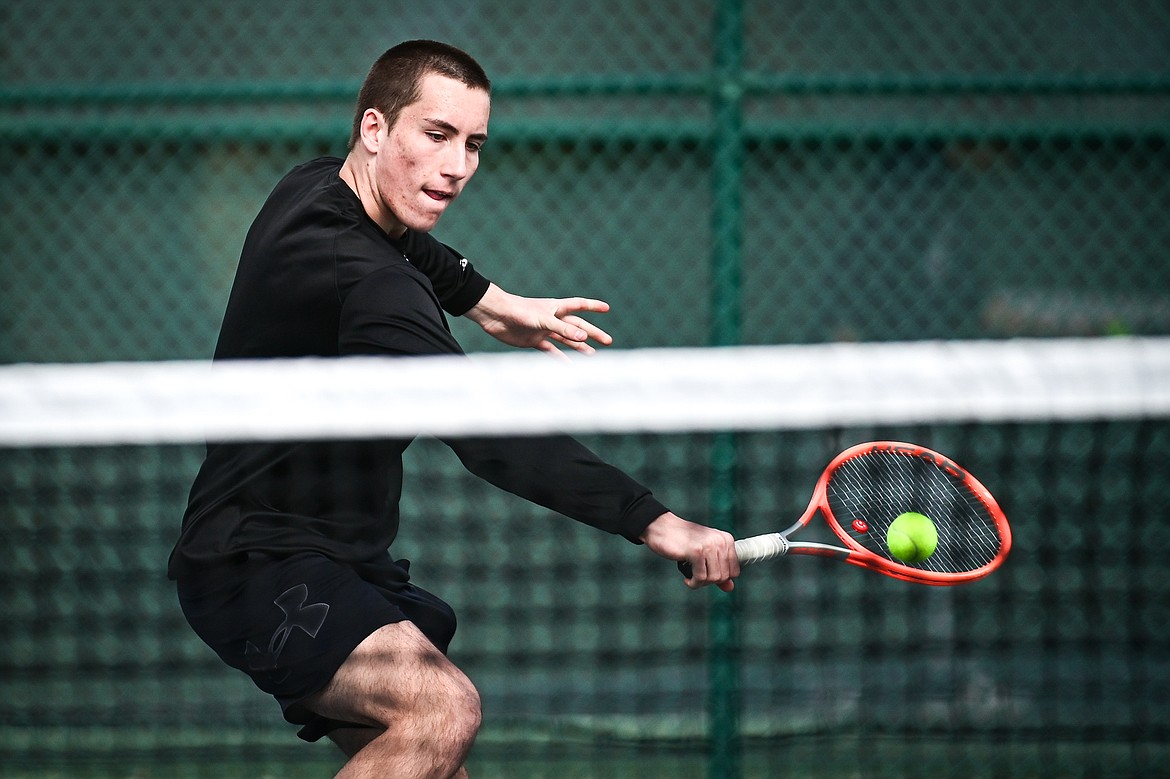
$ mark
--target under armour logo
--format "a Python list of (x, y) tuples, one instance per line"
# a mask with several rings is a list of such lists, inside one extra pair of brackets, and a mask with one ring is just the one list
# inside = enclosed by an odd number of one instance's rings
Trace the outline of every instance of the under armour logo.
[(459, 267), (460, 265), (461, 270), (466, 270), (468, 266), (469, 262), (466, 258), (461, 258), (459, 262)]
[(273, 634), (268, 645), (267, 652), (263, 652), (249, 641), (246, 642), (245, 655), (252, 670), (274, 669), (286, 643), (295, 628), (299, 628), (311, 637), (315, 637), (323, 625), (330, 608), (328, 604), (320, 603), (305, 606), (308, 596), (308, 585), (302, 584), (288, 589), (272, 602), (284, 612), (285, 617), (282, 623)]

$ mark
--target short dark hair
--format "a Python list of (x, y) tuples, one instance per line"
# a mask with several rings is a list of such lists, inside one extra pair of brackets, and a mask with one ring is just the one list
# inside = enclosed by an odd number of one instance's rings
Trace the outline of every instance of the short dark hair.
[(470, 87), (482, 90), (490, 95), (491, 85), (486, 73), (476, 60), (465, 52), (448, 44), (427, 40), (413, 40), (401, 43), (389, 49), (376, 60), (366, 77), (358, 96), (348, 149), (352, 150), (360, 137), (362, 119), (367, 109), (374, 108), (383, 114), (390, 126), (394, 125), (402, 109), (421, 99), (421, 83), (424, 76), (433, 73), (454, 79)]

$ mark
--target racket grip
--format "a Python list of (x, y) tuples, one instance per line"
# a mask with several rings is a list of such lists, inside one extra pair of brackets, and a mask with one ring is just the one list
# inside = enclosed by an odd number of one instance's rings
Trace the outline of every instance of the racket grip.
[[(784, 555), (789, 550), (789, 542), (784, 536), (778, 533), (771, 533), (740, 539), (735, 542), (736, 553), (741, 565), (745, 566), (761, 561)], [(690, 561), (681, 561), (677, 565), (684, 578), (691, 578), (693, 574), (693, 569)]]

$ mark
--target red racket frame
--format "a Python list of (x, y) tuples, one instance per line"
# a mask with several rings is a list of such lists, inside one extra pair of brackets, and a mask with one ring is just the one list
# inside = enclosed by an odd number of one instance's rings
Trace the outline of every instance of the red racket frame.
[[(943, 586), (972, 581), (985, 577), (1001, 565), (1010, 551), (1012, 540), (1010, 526), (1003, 511), (989, 490), (969, 472), (950, 458), (924, 446), (900, 441), (871, 441), (852, 446), (837, 455), (821, 474), (807, 508), (801, 518), (781, 534), (786, 538), (809, 524), (818, 513), (845, 547), (841, 549), (825, 544), (790, 541), (787, 553), (829, 557), (908, 581)], [(874, 451), (879, 451), (925, 459), (961, 482), (986, 510), (992, 519), (1001, 542), (998, 552), (991, 561), (973, 570), (957, 572), (932, 572), (885, 558), (859, 544), (832, 514), (828, 499), (828, 484), (834, 473), (844, 463)]]
[[(897, 441), (872, 441), (854, 445), (843, 451), (832, 460), (819, 477), (806, 510), (798, 520), (782, 533), (772, 533), (736, 541), (741, 566), (787, 554), (799, 554), (830, 558), (875, 571), (894, 578), (921, 584), (948, 586), (982, 579), (999, 567), (1009, 554), (1012, 543), (1011, 529), (1003, 511), (989, 490), (971, 474), (952, 459), (921, 445)], [(945, 572), (930, 571), (877, 554), (856, 541), (832, 513), (828, 497), (828, 485), (835, 471), (848, 461), (876, 451), (914, 457), (927, 460), (960, 482), (988, 513), (1000, 542), (998, 550), (991, 560), (972, 570)], [(788, 537), (808, 525), (818, 514), (845, 547), (817, 542), (790, 541)], [(691, 576), (690, 562), (679, 562), (679, 569), (687, 579)]]

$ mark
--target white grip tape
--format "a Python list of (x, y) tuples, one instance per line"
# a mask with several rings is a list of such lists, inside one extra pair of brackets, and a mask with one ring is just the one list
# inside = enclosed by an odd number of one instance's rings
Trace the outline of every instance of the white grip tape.
[(741, 539), (735, 542), (735, 549), (741, 565), (746, 565), (784, 555), (789, 550), (789, 542), (784, 536), (778, 533), (773, 533)]

